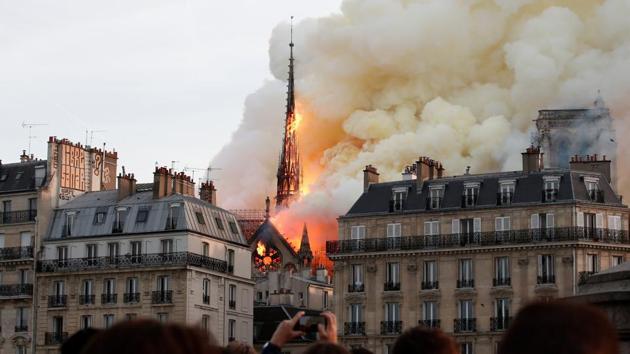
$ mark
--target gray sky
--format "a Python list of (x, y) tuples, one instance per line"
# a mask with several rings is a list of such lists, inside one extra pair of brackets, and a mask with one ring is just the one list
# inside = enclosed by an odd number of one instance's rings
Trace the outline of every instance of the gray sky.
[(276, 0), (108, 1), (66, 1), (0, 0), (0, 159), (7, 163), (17, 161), (20, 152), (28, 146), (28, 129), (22, 128), (22, 122), (47, 123), (33, 128), (34, 139), (31, 150), (37, 157), (45, 158), (47, 137), (51, 135), (85, 143), (85, 130), (106, 130), (94, 134), (93, 145), (102, 146), (103, 142), (119, 151), (119, 166), (123, 165), (141, 181), (149, 181), (156, 161), (169, 167), (172, 160), (179, 160), (175, 167), (206, 167), (210, 159), (227, 142), (241, 120), (244, 98), (268, 79), (272, 79), (268, 66), (268, 40), (274, 26), (294, 15), (298, 21), (302, 18), (326, 15), (338, 10), (340, 0)]

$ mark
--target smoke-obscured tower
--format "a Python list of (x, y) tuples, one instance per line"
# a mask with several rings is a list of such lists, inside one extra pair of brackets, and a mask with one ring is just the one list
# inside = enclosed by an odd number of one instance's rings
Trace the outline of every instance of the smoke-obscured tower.
[(279, 161), (277, 176), (277, 184), (276, 209), (286, 208), (295, 200), (299, 197), (301, 172), (298, 149), (297, 128), (298, 123), (295, 110), (294, 85), (294, 60), (293, 55), (292, 28), (291, 29), (291, 40), (289, 44), (290, 49), (287, 99), (282, 149)]

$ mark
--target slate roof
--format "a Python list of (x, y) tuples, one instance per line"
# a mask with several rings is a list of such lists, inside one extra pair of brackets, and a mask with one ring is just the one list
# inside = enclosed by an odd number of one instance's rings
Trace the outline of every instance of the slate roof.
[(469, 182), (480, 182), (480, 188), (476, 206), (472, 207), (466, 207), (466, 209), (497, 207), (497, 194), (499, 190), (500, 180), (516, 180), (514, 194), (510, 205), (542, 204), (544, 181), (543, 176), (560, 176), (560, 182), (556, 202), (574, 202), (578, 201), (591, 202), (582, 178), (586, 176), (599, 177), (599, 189), (602, 193), (604, 203), (623, 206), (620, 199), (603, 176), (597, 173), (582, 171), (573, 171), (566, 169), (546, 169), (541, 171), (529, 172), (519, 171), (446, 177), (425, 181), (419, 194), (416, 179), (372, 184), (358, 199), (350, 209), (345, 216), (352, 216), (379, 213), (389, 213), (394, 188), (406, 188), (407, 195), (402, 212), (411, 212), (415, 213), (428, 211), (427, 202), (429, 198), (430, 186), (437, 185), (445, 185), (441, 208), (435, 210), (443, 211), (462, 209), (462, 196), (464, 192), (464, 185)]
[(259, 227), (250, 239), (250, 246), (251, 244), (253, 249), (259, 240), (260, 241), (267, 245), (276, 243), (272, 240), (277, 240), (286, 247), (291, 254), (292, 257), (297, 257), (297, 254), (293, 248), (288, 242), (285, 238), (277, 229), (269, 219), (266, 219)]
[(47, 167), (47, 160), (34, 160), (32, 161), (4, 164), (0, 164), (0, 193), (8, 193), (28, 191), (34, 191), (46, 183), (46, 178), (42, 178), (36, 186), (35, 171), (36, 167), (43, 166), (44, 172)]
[[(111, 236), (114, 224), (116, 208), (127, 207), (127, 213), (122, 234), (165, 232), (170, 206), (174, 203), (181, 203), (180, 213), (177, 224), (173, 230), (188, 230), (242, 245), (247, 246), (234, 215), (227, 211), (194, 197), (177, 194), (155, 200), (151, 191), (137, 193), (117, 202), (117, 190), (89, 192), (76, 198), (54, 211), (54, 216), (50, 225), (47, 238), (52, 240), (61, 238), (67, 212), (76, 212), (72, 235), (64, 238), (82, 237)], [(140, 210), (148, 210), (146, 222), (137, 222), (137, 215)], [(106, 214), (104, 222), (100, 224), (95, 224), (95, 216), (99, 211)], [(201, 213), (203, 224), (199, 222), (196, 213)], [(230, 223), (234, 223), (236, 233), (232, 231)], [(218, 225), (217, 218), (221, 221), (223, 228)]]

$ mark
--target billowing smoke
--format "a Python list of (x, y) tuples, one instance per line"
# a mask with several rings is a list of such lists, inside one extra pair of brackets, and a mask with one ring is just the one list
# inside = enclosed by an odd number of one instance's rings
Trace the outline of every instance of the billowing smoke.
[[(589, 107), (600, 90), (614, 118), (618, 137), (630, 132), (627, 116), (630, 108), (630, 28), (630, 0), (608, 0), (556, 1), (555, 7), (545, 0), (345, 0), (339, 13), (322, 18), (302, 20), (294, 30), (298, 107), (304, 118), (299, 132), (307, 192), (300, 201), (275, 218), (289, 238), (300, 236), (302, 221), (309, 222), (310, 234), (320, 240), (336, 236), (335, 218), (346, 212), (362, 191), (362, 168), (368, 164), (376, 165), (383, 180), (399, 178), (402, 169), (422, 155), (442, 161), (448, 174), (462, 174), (469, 165), (472, 173), (520, 168), (520, 152), (529, 143), (538, 109)], [(266, 84), (246, 100), (244, 120), (233, 139), (213, 160), (213, 165), (223, 168), (218, 184), (220, 205), (229, 208), (261, 207), (266, 195), (275, 195), (275, 176), (280, 146), (288, 51), (288, 24), (280, 24), (274, 29), (270, 43), (270, 69), (278, 81)], [(620, 192), (630, 193), (630, 181), (621, 179)], [(628, 161), (619, 160), (619, 175), (628, 170)], [(630, 147), (620, 138), (619, 150)]]

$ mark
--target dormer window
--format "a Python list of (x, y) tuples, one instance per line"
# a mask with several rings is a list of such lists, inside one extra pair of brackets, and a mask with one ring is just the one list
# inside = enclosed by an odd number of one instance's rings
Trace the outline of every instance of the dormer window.
[(433, 185), (429, 187), (429, 193), (430, 193), (428, 201), (427, 209), (437, 209), (441, 208), (443, 199), (444, 191), (444, 185)]
[(149, 208), (147, 207), (140, 207), (138, 210), (136, 217), (136, 223), (142, 223), (146, 222), (148, 218)]
[(76, 212), (67, 212), (65, 215), (65, 221), (62, 232), (62, 237), (72, 236), (72, 232), (74, 228), (74, 225), (76, 217)]
[(462, 196), (462, 207), (471, 207), (476, 205), (477, 203), (479, 192), (480, 187), (480, 183), (464, 183), (464, 192)]
[(508, 205), (512, 203), (512, 201), (515, 189), (515, 180), (505, 180), (503, 181), (499, 181), (499, 190), (497, 196), (497, 205)]
[(406, 199), (407, 195), (407, 187), (399, 187), (397, 188), (393, 188), (392, 193), (392, 199), (390, 202), (390, 212), (395, 211), (402, 211), (404, 208), (404, 203)]
[(124, 225), (126, 220), (128, 208), (124, 207), (118, 207), (115, 209), (114, 222), (112, 229), (112, 233), (122, 233), (124, 228)]
[(180, 203), (174, 203), (169, 205), (169, 209), (168, 213), (166, 226), (166, 230), (173, 230), (177, 228), (178, 224), (179, 217), (181, 205)]
[(602, 193), (599, 189), (599, 179), (596, 177), (584, 176), (583, 178), (585, 185), (587, 191), (588, 197), (591, 201), (599, 202), (603, 202), (603, 197)]
[(557, 200), (560, 180), (560, 176), (543, 176), (544, 183), (543, 198), (543, 202), (552, 202)]

